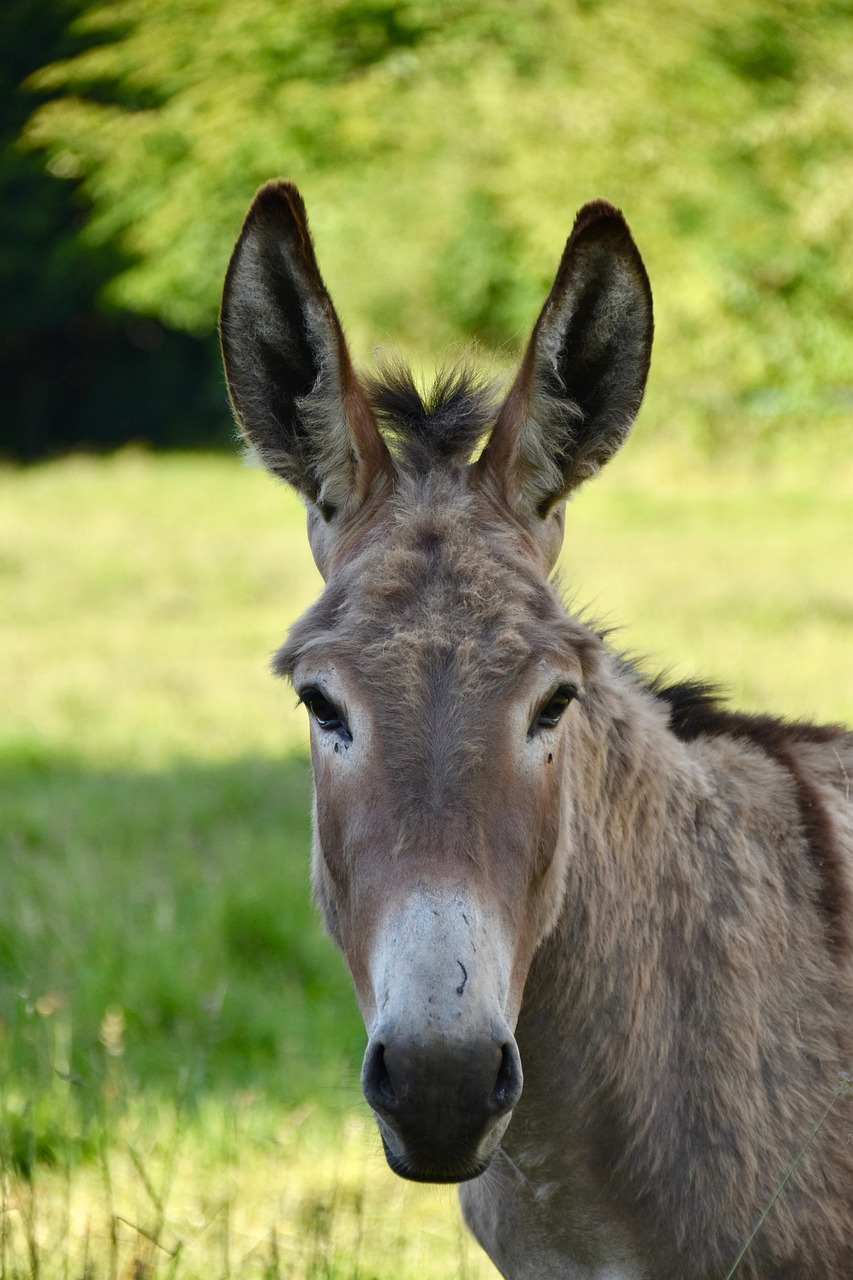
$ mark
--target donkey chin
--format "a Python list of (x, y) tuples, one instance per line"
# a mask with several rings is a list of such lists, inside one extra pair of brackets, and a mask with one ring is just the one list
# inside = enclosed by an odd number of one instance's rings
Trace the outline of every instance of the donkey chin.
[(479, 1140), (465, 1132), (455, 1143), (434, 1141), (428, 1144), (405, 1139), (386, 1118), (374, 1111), (388, 1165), (395, 1174), (410, 1181), (426, 1183), (461, 1183), (478, 1177), (486, 1171), (500, 1146), (501, 1140), (511, 1120), (512, 1112), (495, 1118)]

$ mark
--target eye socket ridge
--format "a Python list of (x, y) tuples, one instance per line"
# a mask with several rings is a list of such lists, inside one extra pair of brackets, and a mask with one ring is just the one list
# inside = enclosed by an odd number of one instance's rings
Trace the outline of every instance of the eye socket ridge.
[(323, 692), (315, 686), (308, 686), (299, 691), (299, 703), (305, 705), (310, 714), (322, 731), (336, 734), (345, 741), (352, 742), (352, 736), (343, 714), (339, 710)]
[(573, 700), (578, 699), (580, 695), (577, 687), (568, 683), (563, 683), (549, 695), (535, 715), (528, 731), (528, 739), (531, 739), (541, 731), (555, 728), (561, 719), (567, 708)]

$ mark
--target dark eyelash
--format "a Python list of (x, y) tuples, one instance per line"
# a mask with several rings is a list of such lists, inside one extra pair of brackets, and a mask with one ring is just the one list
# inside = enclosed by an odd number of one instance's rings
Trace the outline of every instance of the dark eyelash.
[(342, 713), (321, 690), (313, 686), (309, 686), (299, 692), (299, 703), (305, 705), (312, 717), (322, 731), (336, 734), (347, 741), (352, 741), (352, 736)]
[(554, 691), (536, 713), (528, 731), (528, 738), (535, 736), (538, 732), (555, 728), (571, 702), (579, 697), (579, 691), (575, 686), (568, 684), (562, 684)]

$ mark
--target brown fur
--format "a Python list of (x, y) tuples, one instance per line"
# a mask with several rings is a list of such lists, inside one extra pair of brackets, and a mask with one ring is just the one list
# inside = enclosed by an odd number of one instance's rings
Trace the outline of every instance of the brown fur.
[(656, 689), (657, 695), (671, 705), (671, 724), (678, 737), (690, 742), (701, 736), (728, 735), (753, 742), (775, 758), (787, 769), (796, 788), (800, 806), (801, 825), (808, 838), (808, 846), (821, 874), (821, 904), (827, 922), (828, 936), (842, 964), (853, 951), (853, 893), (847, 861), (840, 853), (841, 844), (832, 819), (833, 796), (824, 796), (821, 779), (813, 775), (807, 759), (802, 758), (798, 748), (805, 744), (832, 749), (837, 763), (836, 787), (843, 783), (849, 800), (849, 778), (844, 769), (840, 752), (849, 748), (849, 736), (842, 726), (783, 721), (771, 716), (747, 715), (732, 711), (722, 705), (720, 699), (701, 686), (682, 685)]
[[(273, 467), (299, 486), (309, 504), (309, 533), (328, 585), (276, 655), (275, 670), (310, 688), (319, 683), (347, 721), (348, 738), (314, 726), (315, 808), (314, 884), (330, 932), (345, 952), (368, 1026), (378, 1025), (374, 958), (412, 891), (438, 894), (447, 886), (477, 901), (510, 939), (510, 979), (501, 1015), (514, 1023), (525, 1076), (523, 1092), (488, 1168), (446, 1163), (423, 1143), (421, 1177), (475, 1176), (461, 1191), (466, 1221), (506, 1276), (723, 1280), (786, 1176), (791, 1175), (737, 1271), (738, 1280), (849, 1280), (853, 1273), (853, 1101), (838, 1085), (853, 1065), (853, 737), (840, 729), (731, 713), (706, 687), (647, 682), (582, 621), (569, 617), (547, 577), (560, 541), (564, 498), (617, 448), (640, 401), (651, 340), (651, 301), (644, 269), (620, 214), (598, 203), (582, 211), (514, 385), (501, 408), (464, 373), (422, 397), (400, 372), (358, 394), (336, 316), (329, 323), (337, 382), (324, 355), (309, 390), (292, 292), (275, 316), (222, 324), (232, 395), (248, 437), (269, 449), (267, 408), (253, 419), (252, 403), (297, 405), (296, 416), (273, 441)], [(228, 295), (250, 300), (258, 262), (241, 282), (246, 244), (275, 259), (275, 225), (298, 266), (314, 259), (301, 206), (267, 190), (257, 215), (250, 212), (229, 276)], [(300, 396), (270, 386), (254, 351), (251, 325), (295, 345)], [(335, 316), (315, 266), (301, 303), (310, 315)], [(575, 694), (560, 722), (542, 730), (538, 716), (557, 687)], [(322, 413), (297, 411), (320, 388), (332, 446), (323, 438)], [(454, 1000), (478, 982), (460, 979), (453, 961)], [(477, 463), (468, 462), (491, 425), (491, 438)]]
[[(564, 918), (531, 969), (518, 1035), (523, 1060), (536, 1068), (545, 1047), (541, 1039), (542, 1003), (550, 1041), (554, 1026), (566, 1026), (586, 1050), (578, 1068), (577, 1124), (593, 1145), (607, 1135), (602, 1172), (634, 1206), (650, 1276), (723, 1277), (831, 1098), (853, 1054), (850, 949), (839, 968), (835, 940), (827, 937), (823, 880), (789, 767), (748, 738), (725, 733), (699, 734), (689, 744), (674, 740), (652, 695), (620, 674), (587, 698), (575, 763), (582, 766), (575, 819), (581, 855), (570, 863)], [(738, 1276), (772, 1277), (785, 1264), (796, 1277), (840, 1277), (851, 1273), (853, 1186), (850, 1103), (841, 1101), (762, 1230)], [(531, 1049), (525, 1046), (527, 1016), (533, 1023)]]

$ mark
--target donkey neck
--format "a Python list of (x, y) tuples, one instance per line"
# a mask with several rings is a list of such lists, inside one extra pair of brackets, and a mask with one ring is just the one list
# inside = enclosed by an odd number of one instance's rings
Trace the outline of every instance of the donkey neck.
[[(723, 839), (727, 819), (712, 761), (679, 741), (669, 728), (667, 710), (633, 672), (607, 653), (572, 724), (573, 749), (566, 762), (564, 906), (554, 930), (535, 957), (525, 992), (523, 1020), (542, 1027), (553, 1019), (558, 1039), (572, 1041), (572, 1054), (577, 1052), (577, 1035), (583, 1037), (583, 1058), (590, 1066), (598, 1059), (650, 1050), (652, 1024), (691, 935), (699, 935), (713, 907), (716, 872), (709, 858), (709, 845)], [(637, 1025), (649, 1025), (650, 1035), (636, 1036)]]
[[(734, 962), (743, 970), (785, 957), (793, 942), (786, 900), (802, 899), (805, 931), (815, 926), (813, 903), (820, 886), (796, 863), (802, 818), (785, 769), (759, 746), (722, 735), (684, 743), (670, 730), (668, 708), (620, 659), (607, 654), (573, 723), (573, 748), (566, 763), (565, 892), (559, 921), (535, 958), (525, 992), (525, 1015), (539, 1019), (553, 1016), (562, 1036), (587, 1035), (586, 1061), (631, 1057), (636, 1070), (682, 1069), (688, 1044), (699, 1055), (704, 1034), (718, 1038), (725, 1011), (718, 975)], [(767, 975), (757, 971), (754, 978), (760, 989)], [(801, 883), (791, 882), (797, 868)]]
[[(621, 1204), (628, 1235), (650, 1241), (677, 1231), (700, 1232), (709, 1212), (703, 1186), (727, 1186), (734, 1223), (744, 1203), (765, 1203), (786, 1167), (787, 1156), (775, 1152), (759, 1165), (744, 1135), (771, 1131), (776, 1083), (796, 1071), (808, 1079), (817, 1099), (822, 1088), (817, 1047), (837, 1042), (830, 1024), (837, 975), (828, 969), (806, 1008), (797, 998), (796, 974), (820, 925), (818, 869), (802, 855), (803, 819), (784, 767), (760, 746), (724, 735), (683, 742), (669, 729), (667, 706), (613, 657), (590, 684), (574, 723), (567, 796), (565, 894), (559, 922), (533, 959), (516, 1034), (525, 1070), (524, 1096), (504, 1142), (508, 1154), (533, 1182), (581, 1180), (595, 1205)], [(806, 1101), (790, 1121), (790, 1132), (807, 1136), (819, 1103)], [(656, 1185), (663, 1216), (652, 1224), (640, 1208), (650, 1185)], [(758, 1072), (766, 1084), (756, 1092), (742, 1086)]]

